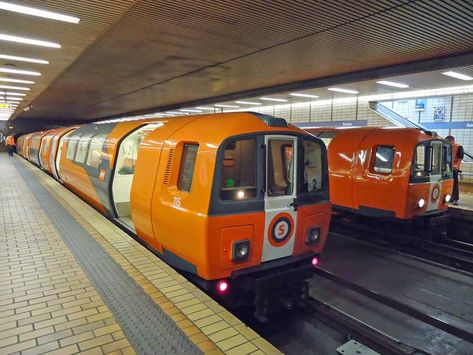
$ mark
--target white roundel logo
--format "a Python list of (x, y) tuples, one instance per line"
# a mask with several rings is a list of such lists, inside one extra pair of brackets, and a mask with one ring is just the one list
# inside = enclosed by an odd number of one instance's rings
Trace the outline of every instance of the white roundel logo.
[(433, 191), (432, 192), (432, 196), (433, 200), (437, 200), (440, 194), (440, 191), (438, 187), (435, 187)]
[(279, 240), (283, 240), (288, 236), (290, 229), (290, 227), (287, 221), (285, 220), (281, 220), (276, 224), (274, 234), (275, 238)]

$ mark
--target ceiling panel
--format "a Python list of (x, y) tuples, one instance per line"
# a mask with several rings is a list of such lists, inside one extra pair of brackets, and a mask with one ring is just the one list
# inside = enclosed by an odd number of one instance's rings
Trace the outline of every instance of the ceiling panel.
[[(57, 59), (61, 67), (47, 85), (39, 88), (32, 110), (16, 115), (25, 118), (46, 118), (91, 120), (130, 112), (155, 109), (192, 101), (203, 100), (308, 80), (330, 77), (388, 66), (473, 52), (473, 5), (464, 1), (367, 1), (253, 1), (199, 0), (157, 1), (145, 0), (132, 3), (124, 1), (49, 1), (44, 3), (61, 11), (77, 15), (78, 9), (85, 9), (79, 16), (84, 18), (79, 25), (58, 29), (38, 27), (38, 35), (55, 38), (53, 34), (70, 46), (71, 55)], [(91, 29), (102, 13), (112, 17), (104, 23), (99, 36)], [(61, 8), (75, 2), (77, 8)], [(14, 26), (16, 21), (10, 19), (9, 26)]]

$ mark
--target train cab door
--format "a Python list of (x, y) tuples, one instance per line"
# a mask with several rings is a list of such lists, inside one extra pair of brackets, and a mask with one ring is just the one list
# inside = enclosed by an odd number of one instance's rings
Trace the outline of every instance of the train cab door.
[(433, 140), (428, 148), (430, 152), (426, 155), (430, 161), (430, 176), (429, 180), (430, 184), (430, 189), (428, 202), (427, 207), (427, 211), (437, 210), (441, 199), (439, 198), (442, 190), (441, 183), (442, 185), (442, 164), (443, 160), (442, 156), (443, 152), (442, 146), (442, 142), (440, 141)]
[(292, 255), (293, 253), (296, 230), (297, 213), (295, 210), (295, 201), (297, 196), (296, 183), (297, 139), (295, 136), (265, 135), (266, 155), (266, 184), (264, 201), (265, 203), (265, 234), (263, 246), (262, 259), (263, 262)]

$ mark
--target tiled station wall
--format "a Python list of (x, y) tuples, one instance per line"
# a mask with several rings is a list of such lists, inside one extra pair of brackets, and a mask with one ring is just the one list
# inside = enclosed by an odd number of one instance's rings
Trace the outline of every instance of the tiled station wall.
[[(259, 112), (284, 118), (291, 122), (341, 121), (346, 120), (368, 120), (368, 126), (390, 126), (394, 125), (368, 108), (368, 100), (361, 97), (341, 101), (337, 100), (331, 101), (326, 100), (321, 102), (314, 101), (310, 103), (297, 103), (269, 106), (265, 106), (255, 110)], [(415, 111), (415, 104), (416, 98), (385, 101), (379, 101), (385, 106), (392, 109), (401, 115), (413, 121), (420, 122), (433, 122), (434, 107), (445, 106), (445, 121), (473, 121), (473, 94), (460, 94), (456, 95), (425, 97), (425, 111)], [(453, 129), (451, 130), (437, 130), (438, 134), (444, 137), (450, 134), (454, 136), (459, 143), (463, 145), (466, 151), (473, 154), (473, 129)], [(473, 163), (464, 163), (462, 170), (465, 174), (463, 178), (463, 182), (473, 183)]]

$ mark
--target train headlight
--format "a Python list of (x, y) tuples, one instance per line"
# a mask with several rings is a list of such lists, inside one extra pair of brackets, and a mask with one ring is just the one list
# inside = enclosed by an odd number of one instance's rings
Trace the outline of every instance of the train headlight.
[(236, 193), (236, 198), (239, 199), (244, 199), (246, 196), (245, 192), (242, 190), (238, 190)]
[(423, 208), (425, 204), (425, 200), (422, 198), (418, 200), (417, 203), (418, 208)]
[(306, 238), (306, 244), (310, 245), (318, 242), (320, 238), (320, 228), (318, 227), (316, 228), (309, 228)]
[(234, 241), (232, 247), (232, 260), (235, 261), (244, 261), (248, 259), (250, 254), (250, 241), (248, 240), (243, 240), (239, 241)]
[(451, 195), (450, 194), (446, 194), (445, 199), (445, 203), (446, 203), (450, 202), (451, 199)]

